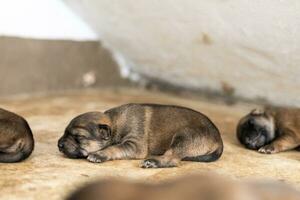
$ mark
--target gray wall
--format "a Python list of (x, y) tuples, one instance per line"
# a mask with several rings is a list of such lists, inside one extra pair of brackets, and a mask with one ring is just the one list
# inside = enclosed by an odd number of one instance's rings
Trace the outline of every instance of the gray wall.
[(110, 86), (126, 85), (128, 82), (120, 77), (119, 68), (112, 58), (110, 53), (97, 41), (86, 42), (66, 41), (40, 40), (9, 37), (0, 37), (0, 96), (24, 93), (41, 92), (85, 88), (98, 88)]

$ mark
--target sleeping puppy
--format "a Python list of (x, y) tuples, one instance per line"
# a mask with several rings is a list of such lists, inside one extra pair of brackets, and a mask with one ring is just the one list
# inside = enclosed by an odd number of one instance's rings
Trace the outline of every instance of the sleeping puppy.
[(150, 184), (126, 181), (127, 180), (103, 180), (89, 184), (79, 189), (70, 195), (66, 200), (105, 200), (109, 199), (114, 200), (164, 200), (168, 199), (177, 200), (256, 200), (296, 200), (300, 199), (300, 192), (282, 183), (276, 182), (244, 182), (236, 181), (220, 176), (208, 174), (198, 175), (184, 177), (163, 183), (157, 184)]
[(34, 148), (34, 141), (32, 133), (30, 128), (26, 120), (20, 116), (11, 112), (7, 111), (3, 109), (0, 109), (0, 162), (7, 163), (18, 162), (23, 160), (30, 156)]
[(237, 136), (240, 142), (245, 145), (246, 148), (257, 150), (261, 153), (268, 153), (266, 154), (276, 153), (289, 150), (294, 149), (300, 146), (300, 109), (294, 108), (274, 108), (268, 107), (263, 110), (256, 109), (251, 112), (247, 115), (241, 119), (237, 127)]
[(73, 119), (67, 127), (63, 136), (59, 139), (58, 144), (59, 150), (67, 156), (71, 158), (86, 158), (91, 162), (100, 163), (108, 160), (125, 159), (142, 159), (146, 158), (141, 164), (142, 168), (176, 167), (180, 160), (188, 161), (207, 162), (215, 161), (221, 156), (223, 149), (223, 143), (217, 128), (208, 117), (198, 112), (191, 109), (177, 106), (150, 104), (127, 104), (102, 112), (91, 112), (80, 115)]

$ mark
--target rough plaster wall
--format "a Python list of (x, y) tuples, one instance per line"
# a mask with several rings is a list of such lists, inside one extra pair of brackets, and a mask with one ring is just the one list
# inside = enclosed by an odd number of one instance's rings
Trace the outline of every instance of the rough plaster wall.
[(81, 14), (84, 18), (98, 33), (103, 42), (115, 52), (126, 73), (144, 75), (166, 81), (179, 86), (200, 89), (208, 89), (221, 92), (223, 86), (234, 87), (235, 95), (250, 99), (263, 98), (277, 104), (300, 105), (300, 98), (299, 91), (300, 81), (299, 77), (300, 73), (300, 0), (294, 0), (209, 0), (163, 0), (138, 0), (65, 0), (74, 10)]

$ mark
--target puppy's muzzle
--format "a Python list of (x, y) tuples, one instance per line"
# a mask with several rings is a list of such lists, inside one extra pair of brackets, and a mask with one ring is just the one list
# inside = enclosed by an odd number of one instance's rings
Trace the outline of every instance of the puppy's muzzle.
[(64, 140), (63, 139), (59, 139), (58, 143), (58, 147), (60, 152), (63, 152), (64, 144)]
[(75, 143), (70, 142), (68, 143), (66, 138), (60, 138), (57, 145), (60, 152), (66, 155), (67, 157), (72, 158), (84, 158), (88, 156), (88, 152), (86, 150), (82, 149), (74, 144)]

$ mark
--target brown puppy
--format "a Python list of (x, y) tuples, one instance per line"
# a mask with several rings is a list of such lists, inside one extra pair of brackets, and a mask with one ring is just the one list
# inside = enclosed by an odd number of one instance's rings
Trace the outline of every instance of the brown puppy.
[(10, 112), (0, 108), (0, 162), (5, 163), (17, 162), (21, 161), (25, 159), (32, 153), (34, 146), (34, 141), (32, 133), (30, 128), (26, 120), (20, 116), (16, 114)]
[(155, 184), (135, 183), (123, 180), (105, 180), (96, 182), (79, 189), (68, 197), (67, 200), (108, 200), (106, 199), (115, 200), (164, 200), (168, 199), (177, 200), (256, 200), (296, 200), (300, 199), (300, 192), (284, 184), (276, 182), (244, 182), (234, 181), (227, 178), (214, 175), (209, 175), (197, 175), (180, 178), (179, 179), (160, 184)]
[(59, 139), (58, 146), (60, 151), (71, 158), (86, 158), (92, 162), (103, 162), (108, 160), (125, 159), (139, 159), (148, 158), (142, 162), (141, 167), (146, 168), (169, 167), (177, 166), (180, 160), (190, 161), (207, 162), (215, 161), (221, 156), (223, 149), (223, 144), (218, 130), (214, 124), (204, 115), (196, 111), (184, 107), (152, 104), (127, 104), (108, 110), (103, 113), (99, 112), (91, 112), (80, 115), (72, 120), (66, 129), (64, 135)]
[(241, 119), (238, 125), (237, 130), (237, 136), (240, 142), (248, 148), (257, 150), (261, 153), (268, 153), (266, 154), (276, 153), (288, 150), (294, 149), (300, 146), (300, 109), (294, 108), (274, 108), (268, 107), (262, 110), (256, 109)]

